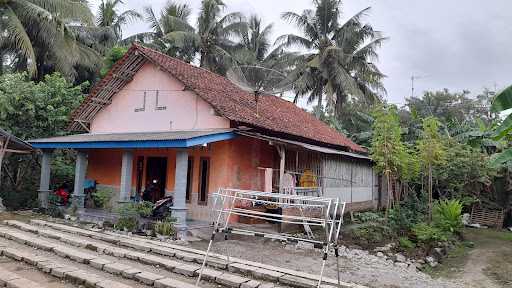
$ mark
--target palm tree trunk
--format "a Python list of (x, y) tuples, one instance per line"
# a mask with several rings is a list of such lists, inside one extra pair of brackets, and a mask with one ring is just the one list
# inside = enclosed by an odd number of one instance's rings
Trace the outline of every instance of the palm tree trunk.
[(315, 114), (316, 118), (320, 119), (322, 111), (322, 109), (323, 95), (321, 91), (318, 95), (317, 104), (317, 109)]
[(336, 95), (335, 114), (338, 116), (343, 112), (344, 105), (347, 99), (347, 95), (343, 92), (337, 92)]

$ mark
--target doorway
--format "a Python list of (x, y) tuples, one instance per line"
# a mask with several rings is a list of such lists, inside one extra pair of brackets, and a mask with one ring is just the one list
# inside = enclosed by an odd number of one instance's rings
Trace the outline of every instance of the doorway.
[(150, 191), (150, 195), (146, 195), (146, 199), (150, 199), (153, 203), (159, 200), (165, 196), (165, 192), (167, 171), (167, 158), (163, 157), (148, 157), (146, 167), (146, 182), (145, 184), (146, 190)]

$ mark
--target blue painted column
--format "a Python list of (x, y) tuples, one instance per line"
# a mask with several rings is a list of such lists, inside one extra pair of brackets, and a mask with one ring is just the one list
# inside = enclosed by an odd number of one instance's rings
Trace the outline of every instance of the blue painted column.
[(187, 228), (186, 218), (187, 214), (186, 197), (187, 181), (188, 159), (188, 152), (185, 150), (178, 150), (176, 154), (175, 186), (174, 189), (174, 199), (172, 215), (177, 219), (177, 223), (176, 227), (178, 231), (178, 238), (181, 238), (185, 235)]
[(44, 209), (48, 208), (48, 198), (50, 191), (51, 164), (52, 154), (53, 150), (49, 149), (46, 149), (42, 151), (41, 161), (40, 182), (38, 193), (38, 200), (40, 207)]
[(75, 177), (73, 197), (73, 205), (77, 207), (80, 211), (84, 209), (84, 200), (85, 196), (84, 191), (84, 185), (86, 174), (88, 162), (87, 156), (87, 152), (79, 150), (76, 157), (75, 173)]
[(124, 150), (122, 155), (121, 178), (120, 189), (119, 202), (128, 202), (130, 201), (132, 182), (133, 158), (133, 151), (129, 150)]

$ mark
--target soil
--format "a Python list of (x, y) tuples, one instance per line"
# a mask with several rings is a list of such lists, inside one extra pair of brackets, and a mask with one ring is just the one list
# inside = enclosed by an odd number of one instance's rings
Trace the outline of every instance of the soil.
[(474, 243), (474, 248), (462, 247), (451, 252), (447, 259), (438, 267), (431, 272), (434, 277), (447, 278), (452, 279), (464, 284), (464, 287), (479, 288), (485, 288), (512, 287), (512, 232), (503, 232), (487, 229), (467, 229), (464, 234), (465, 240)]

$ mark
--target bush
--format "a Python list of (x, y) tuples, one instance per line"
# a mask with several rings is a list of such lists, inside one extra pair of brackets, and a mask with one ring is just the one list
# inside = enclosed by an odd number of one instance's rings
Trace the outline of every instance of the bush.
[(135, 205), (135, 209), (141, 217), (148, 217), (152, 216), (154, 205), (152, 202), (147, 201), (143, 201), (141, 202), (133, 204)]
[(432, 225), (425, 223), (417, 223), (412, 229), (413, 232), (417, 239), (419, 243), (423, 244), (427, 249), (427, 252), (436, 242), (444, 242), (448, 240), (450, 235), (441, 229)]
[(138, 218), (131, 216), (121, 216), (113, 227), (117, 230), (122, 230), (131, 232), (137, 230), (139, 225), (139, 223)]
[(415, 248), (416, 245), (408, 238), (406, 237), (399, 237), (399, 244), (401, 248), (408, 250)]
[(462, 229), (463, 225), (462, 220), (462, 210), (463, 206), (459, 200), (451, 199), (453, 200), (441, 200), (435, 203), (433, 209), (433, 222), (435, 226), (446, 232), (453, 233), (460, 233)]
[[(394, 232), (398, 235), (402, 236), (408, 234), (411, 230), (415, 224), (419, 223), (424, 221), (427, 208), (426, 201), (423, 197), (417, 197), (415, 193), (411, 193), (398, 205), (396, 207), (389, 210), (388, 217), (389, 225)], [(422, 193), (420, 196), (424, 196)]]
[(110, 208), (110, 201), (112, 197), (113, 192), (111, 188), (103, 187), (98, 187), (94, 193), (92, 193), (92, 197), (94, 202), (94, 205), (99, 208)]
[(120, 230), (133, 231), (137, 229), (139, 224), (139, 219), (140, 217), (133, 203), (126, 203), (128, 204), (123, 204), (117, 208), (117, 212), (119, 213), (120, 217), (117, 222), (114, 226), (114, 228)]
[(354, 213), (354, 222), (363, 223), (378, 221), (382, 221), (383, 219), (382, 215), (378, 213), (374, 212), (357, 212), (359, 213)]
[(162, 221), (157, 221), (154, 226), (154, 229), (157, 234), (165, 236), (170, 236), (175, 234), (175, 227), (176, 219), (171, 217), (169, 217)]

